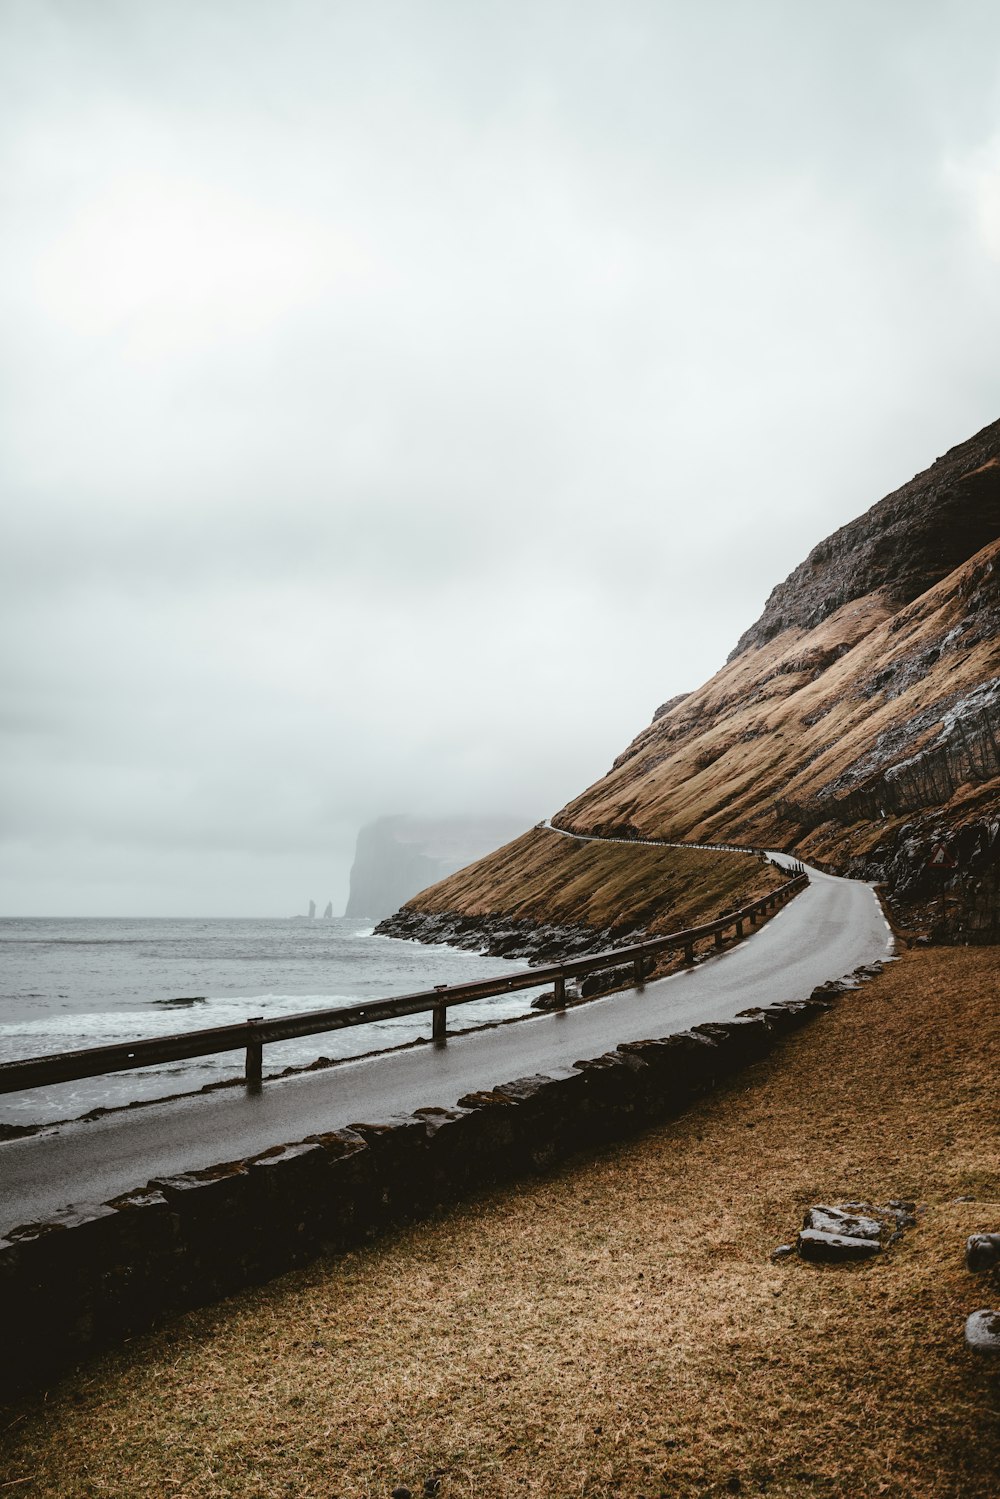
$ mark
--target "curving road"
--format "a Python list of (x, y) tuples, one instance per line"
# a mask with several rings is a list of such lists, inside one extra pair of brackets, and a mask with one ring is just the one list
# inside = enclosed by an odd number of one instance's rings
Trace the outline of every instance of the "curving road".
[[(57, 1126), (32, 1137), (0, 1143), (0, 1235), (15, 1225), (36, 1221), (69, 1204), (100, 1202), (145, 1184), (151, 1177), (211, 1166), (362, 1120), (374, 1120), (428, 1105), (449, 1106), (465, 1093), (597, 1056), (623, 1042), (663, 1036), (700, 1022), (727, 1019), (748, 1006), (804, 997), (819, 983), (849, 975), (856, 967), (889, 956), (892, 936), (873, 891), (867, 884), (829, 876), (809, 867), (810, 886), (754, 935), (736, 947), (665, 979), (555, 1014), (542, 1014), (494, 1029), (453, 1037), (444, 1048), (419, 1047), (343, 1064), (324, 1071), (268, 1082), (257, 1097), (235, 1088)], [(795, 860), (774, 853), (775, 860), (791, 866)]]

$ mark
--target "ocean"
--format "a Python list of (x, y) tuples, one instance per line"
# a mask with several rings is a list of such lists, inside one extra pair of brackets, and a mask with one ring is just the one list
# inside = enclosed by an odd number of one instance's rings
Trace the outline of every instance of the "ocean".
[[(380, 937), (356, 918), (309, 919), (0, 919), (0, 1062), (81, 1048), (339, 1006), (527, 969), (527, 965), (450, 948)], [(77, 1117), (92, 1110), (188, 1092), (242, 1073), (243, 1053), (233, 1052), (0, 1096), (0, 1124), (30, 1125)], [(430, 1015), (400, 1018), (265, 1046), (264, 1076), (318, 1059), (352, 1057), (430, 1037)], [(526, 1013), (537, 989), (460, 1005), (449, 1012), (449, 1030), (466, 1029)]]

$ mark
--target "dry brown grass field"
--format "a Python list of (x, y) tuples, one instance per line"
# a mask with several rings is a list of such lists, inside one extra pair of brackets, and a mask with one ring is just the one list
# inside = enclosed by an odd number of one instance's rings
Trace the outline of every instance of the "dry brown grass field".
[[(373, 1499), (398, 1487), (451, 1499), (752, 1495), (909, 1499), (992, 1499), (1000, 1490), (1000, 1366), (964, 1349), (963, 1320), (976, 1307), (1000, 1304), (1000, 1287), (963, 1269), (964, 1238), (973, 1231), (999, 1229), (997, 949), (915, 950), (723, 1090), (648, 1135), (510, 1189), (482, 1195), (447, 1214), (180, 1320), (88, 1365), (58, 1385), (2, 1414), (0, 1494), (65, 1499), (81, 1495)], [(918, 1226), (873, 1265), (828, 1268), (768, 1258), (814, 1201), (901, 1198), (921, 1204)]]

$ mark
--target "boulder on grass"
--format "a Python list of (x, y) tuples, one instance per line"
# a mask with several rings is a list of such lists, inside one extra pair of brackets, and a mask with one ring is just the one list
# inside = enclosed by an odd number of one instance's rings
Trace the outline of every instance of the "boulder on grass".
[(797, 1249), (800, 1257), (808, 1261), (821, 1262), (844, 1262), (869, 1260), (881, 1252), (880, 1242), (875, 1240), (804, 1227), (797, 1237)]
[(819, 1204), (807, 1210), (803, 1223), (804, 1228), (861, 1239), (879, 1241), (881, 1234), (881, 1224), (875, 1218), (847, 1211), (842, 1207)]
[(966, 1246), (966, 1266), (970, 1271), (979, 1272), (992, 1269), (1000, 1263), (1000, 1233), (982, 1233), (969, 1236)]
[(968, 1318), (965, 1325), (965, 1341), (969, 1348), (980, 1353), (1000, 1354), (1000, 1311), (986, 1309), (973, 1312)]

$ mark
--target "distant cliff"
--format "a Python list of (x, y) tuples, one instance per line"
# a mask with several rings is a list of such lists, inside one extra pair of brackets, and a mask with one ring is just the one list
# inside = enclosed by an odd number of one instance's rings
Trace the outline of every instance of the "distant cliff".
[(362, 827), (358, 835), (345, 916), (379, 919), (391, 913), (418, 892), (507, 843), (524, 829), (524, 821), (498, 816), (425, 819), (390, 815)]

